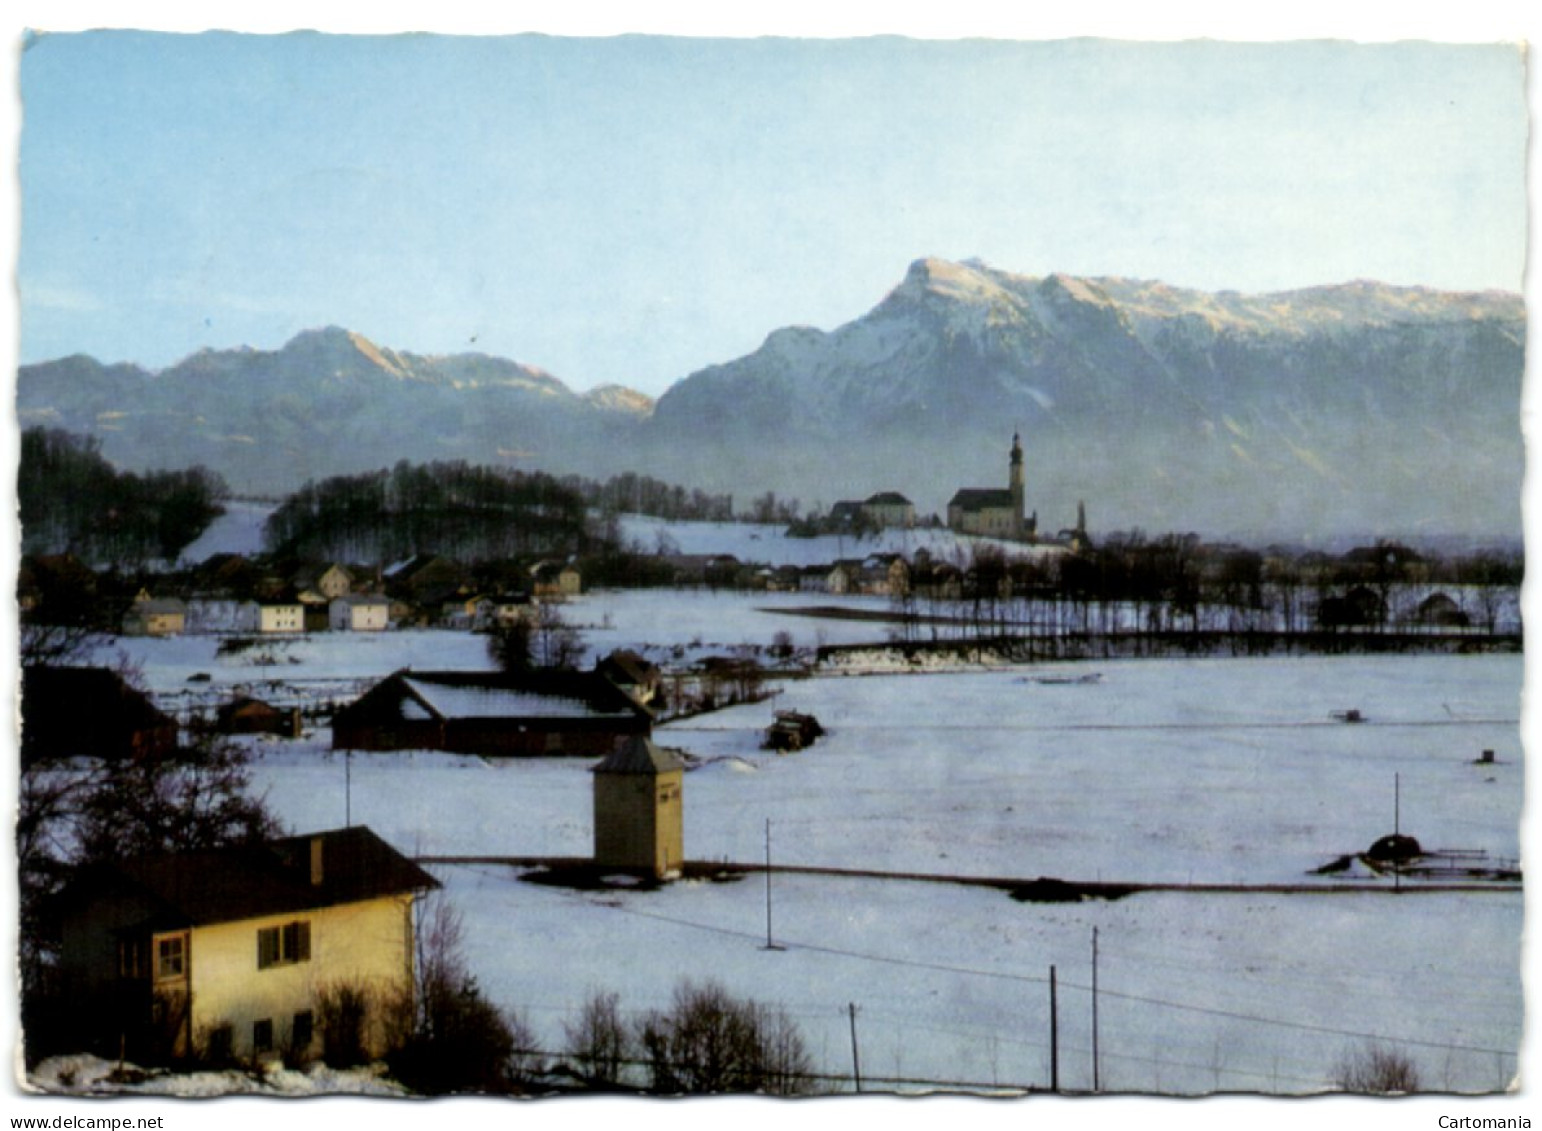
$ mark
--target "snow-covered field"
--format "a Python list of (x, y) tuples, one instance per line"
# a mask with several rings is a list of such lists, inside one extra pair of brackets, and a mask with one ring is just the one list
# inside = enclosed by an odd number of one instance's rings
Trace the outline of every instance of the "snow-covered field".
[[(480, 982), (500, 1005), (524, 1011), (544, 1045), (561, 1047), (564, 1027), (593, 989), (615, 990), (630, 1011), (665, 1006), (679, 978), (717, 978), (736, 991), (784, 1005), (804, 1030), (820, 1071), (850, 1073), (850, 1005), (855, 1005), (863, 1075), (874, 1086), (926, 1088), (922, 1081), (1041, 1087), (1049, 1085), (1049, 967), (1057, 968), (1061, 1086), (1091, 1086), (1091, 931), (1099, 936), (1099, 1084), (1106, 1090), (1153, 1092), (1310, 1092), (1328, 1087), (1343, 1057), (1375, 1040), (1409, 1054), (1428, 1088), (1488, 1092), (1511, 1082), (1524, 1019), (1519, 966), (1524, 901), (1518, 890), (1405, 894), (1351, 891), (1310, 871), (1393, 830), (1396, 780), (1401, 828), (1431, 847), (1482, 849), (1494, 857), (1517, 858), (1524, 774), (1518, 724), (1523, 659), (1515, 655), (1110, 662), (1054, 668), (1056, 674), (1100, 673), (1098, 683), (1038, 684), (1045, 668), (788, 680), (774, 705), (814, 712), (831, 732), (808, 752), (781, 757), (758, 749), (773, 704), (740, 707), (661, 728), (655, 737), (702, 760), (685, 782), (687, 856), (753, 863), (764, 859), (768, 821), (775, 863), (978, 876), (1246, 884), (1319, 883), (1321, 895), (1143, 893), (1115, 902), (1020, 904), (999, 891), (918, 882), (776, 874), (772, 885), (775, 950), (768, 950), (764, 879), (584, 893), (522, 882), (511, 868), (494, 864), (435, 867), (465, 921), (468, 952)], [(568, 759), (496, 762), (434, 754), (336, 756), (322, 727), (301, 741), (255, 740), (257, 783), (296, 832), (364, 822), (405, 851), (428, 855), (586, 855), (591, 845), (589, 762)], [(259, 680), (364, 680), (401, 667), (486, 667), (480, 638), (447, 631), (305, 638), (269, 668), (214, 654), (213, 640), (121, 641), (155, 691), (175, 701), (192, 672), (209, 672), (214, 687)], [(763, 612), (767, 597), (654, 593), (589, 595), (568, 609), (591, 647), (765, 643), (785, 628), (799, 645), (876, 637), (882, 626), (804, 620)], [(1369, 721), (1347, 726), (1329, 715), (1353, 707)]]
[[(1020, 553), (1022, 546), (957, 535), (945, 529), (921, 528), (910, 530), (891, 529), (860, 538), (831, 535), (811, 539), (787, 538), (784, 525), (744, 523), (676, 522), (639, 515), (623, 515), (620, 521), (621, 540), (645, 553), (730, 554), (743, 561), (771, 565), (815, 565), (882, 552), (910, 555), (922, 547), (941, 560), (948, 560), (976, 545), (998, 545)], [(183, 560), (197, 563), (217, 553), (255, 554), (263, 551), (262, 526), (275, 508), (274, 504), (238, 499), (225, 502), (225, 514), (216, 519), (181, 555)]]
[[(938, 561), (966, 560), (975, 547), (995, 546), (1015, 555), (1026, 552), (1022, 544), (957, 534), (944, 528), (922, 527), (910, 529), (890, 528), (862, 537), (824, 535), (813, 538), (787, 537), (784, 526), (747, 523), (676, 522), (640, 515), (622, 515), (620, 528), (623, 542), (635, 546), (643, 553), (729, 554), (746, 563), (805, 566), (828, 564), (841, 559), (861, 559), (876, 553), (900, 553), (909, 558), (923, 548)], [(1060, 551), (1052, 547), (1041, 547), (1029, 553), (1052, 554)]]

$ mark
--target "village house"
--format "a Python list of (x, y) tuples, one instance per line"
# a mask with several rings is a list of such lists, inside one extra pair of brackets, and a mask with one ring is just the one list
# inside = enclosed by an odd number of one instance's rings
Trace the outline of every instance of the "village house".
[(353, 591), (355, 580), (351, 572), (339, 564), (331, 563), (322, 566), (309, 567), (295, 574), (290, 583), (302, 602), (306, 600), (306, 594), (315, 594), (321, 604), (325, 604), (336, 598), (344, 596)]
[(386, 594), (390, 597), (403, 601), (421, 610), (432, 612), (458, 595), (468, 593), (466, 571), (458, 564), (439, 555), (419, 554), (384, 571), (383, 578)]
[(596, 663), (595, 671), (644, 706), (650, 706), (658, 695), (662, 682), (662, 673), (659, 667), (653, 664), (634, 651), (619, 648)]
[(580, 595), (582, 588), (582, 579), (580, 571), (574, 565), (557, 562), (540, 562), (530, 568), (531, 590), (536, 598), (561, 599)]
[(181, 599), (173, 597), (167, 598), (155, 598), (142, 589), (122, 621), (122, 634), (128, 636), (142, 636), (163, 637), (183, 634), (187, 627), (187, 606)]
[(673, 752), (660, 748), (645, 736), (631, 736), (593, 769), (594, 861), (599, 867), (643, 874), (659, 880), (678, 876), (683, 860), (683, 760)]
[(889, 491), (874, 494), (862, 502), (861, 510), (868, 523), (879, 528), (899, 528), (907, 529), (915, 527), (915, 506), (910, 500), (898, 492)]
[(858, 576), (858, 588), (861, 593), (869, 595), (888, 596), (904, 595), (909, 589), (909, 567), (902, 555), (895, 553), (881, 553), (871, 555), (862, 562)]
[(333, 716), (333, 748), (372, 751), (427, 749), (488, 756), (606, 756), (625, 738), (652, 733), (652, 713), (605, 678), (592, 672), (540, 671), (525, 673), (451, 672), (418, 672), (407, 669), (392, 674)]
[(179, 734), (177, 721), (157, 708), (146, 695), (127, 684), (119, 674), (102, 667), (26, 667), (21, 672), (21, 762), (24, 767), (67, 758), (90, 758), (118, 761), (171, 756), (178, 748)]
[(383, 631), (390, 626), (390, 601), (383, 596), (363, 594), (345, 594), (332, 598), (328, 606), (328, 627), (334, 631)]
[(519, 623), (533, 624), (539, 618), (539, 603), (528, 593), (503, 593), (494, 595), (489, 598), (488, 623), (477, 627), (509, 628)]
[(259, 602), (257, 606), (254, 630), (261, 634), (277, 634), (302, 633), (305, 629), (305, 607), (297, 602)]
[(208, 634), (246, 632), (255, 631), (257, 606), (256, 602), (225, 596), (200, 595), (189, 598), (186, 603), (186, 631), (190, 634)]
[(838, 561), (827, 567), (824, 579), (823, 591), (833, 595), (845, 595), (859, 592), (860, 580), (862, 564), (860, 560), (849, 559)]
[(798, 591), (808, 593), (827, 593), (833, 567), (827, 563), (823, 565), (811, 565), (800, 568), (798, 579)]
[(472, 630), (485, 627), (491, 618), (492, 602), (486, 597), (479, 595), (459, 595), (441, 604), (438, 622), (442, 627), (460, 630)]
[(86, 870), (69, 886), (62, 900), (60, 970), (71, 1021), (84, 1050), (154, 1063), (193, 1056), (217, 1061), (283, 1055), (301, 1061), (327, 1055), (322, 995), (347, 987), (362, 992), (366, 1011), (358, 1032), (340, 1035), (373, 1057), (387, 1052), (399, 1011), (410, 1006), (413, 990), (413, 907), (418, 896), (439, 886), (432, 877), (362, 826), (258, 844), (126, 860)]

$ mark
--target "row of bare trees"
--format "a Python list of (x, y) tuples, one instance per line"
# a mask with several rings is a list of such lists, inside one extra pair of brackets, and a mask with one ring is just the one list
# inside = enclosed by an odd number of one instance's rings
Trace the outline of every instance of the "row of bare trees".
[(1054, 638), (1070, 635), (1215, 634), (1234, 637), (1252, 634), (1302, 635), (1341, 630), (1516, 632), (1512, 611), (1523, 571), (1521, 556), (1489, 551), (1447, 559), (1417, 553), (1400, 544), (1384, 542), (1339, 556), (1206, 547), (1192, 534), (1148, 539), (1138, 534), (1110, 539), (1098, 548), (1078, 553), (1012, 556), (995, 546), (976, 546), (949, 561), (924, 563), (913, 570), (909, 587), (890, 598), (896, 623), (891, 636), (900, 643), (1001, 637)]

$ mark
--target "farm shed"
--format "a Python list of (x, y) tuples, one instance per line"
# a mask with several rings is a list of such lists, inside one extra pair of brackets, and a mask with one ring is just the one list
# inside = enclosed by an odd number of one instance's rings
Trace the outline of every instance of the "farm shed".
[(216, 715), (216, 730), (223, 734), (270, 734), (285, 737), (298, 737), (302, 729), (300, 708), (280, 709), (254, 697), (240, 696), (218, 708)]
[(375, 751), (425, 749), (493, 756), (607, 756), (623, 739), (651, 734), (652, 714), (607, 680), (595, 673), (546, 671), (514, 674), (475, 672), (417, 672), (403, 669), (388, 677), (333, 717), (333, 748)]

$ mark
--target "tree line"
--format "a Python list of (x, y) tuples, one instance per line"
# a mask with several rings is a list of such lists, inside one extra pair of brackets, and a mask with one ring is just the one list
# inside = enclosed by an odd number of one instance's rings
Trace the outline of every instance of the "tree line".
[(564, 477), (562, 483), (579, 493), (591, 508), (610, 514), (636, 514), (674, 521), (700, 521), (725, 522), (734, 520), (733, 495), (709, 493), (700, 489), (690, 489), (632, 472), (625, 472), (611, 477), (602, 483), (577, 476)]
[(1447, 558), (1386, 539), (1339, 554), (1206, 545), (1194, 534), (1145, 535), (1138, 531), (1114, 535), (1080, 552), (1038, 556), (1013, 555), (996, 546), (975, 546), (949, 561), (930, 562), (913, 569), (907, 589), (891, 595), (895, 643), (996, 638), (1145, 637), (1197, 641), (1202, 637), (1254, 643), (1265, 651), (1280, 640), (1355, 634), (1478, 632), (1495, 635), (1518, 631), (1510, 619), (1525, 567), (1520, 551), (1480, 550)]
[(277, 554), (313, 560), (396, 561), (430, 550), (459, 560), (493, 560), (532, 554), (563, 555), (586, 552), (592, 539), (585, 501), (579, 493), (550, 475), (467, 464), (460, 461), (415, 465), (402, 460), (391, 469), (308, 482), (273, 511), (264, 528), (265, 543)]
[(117, 470), (102, 454), (98, 438), (34, 426), (22, 432), (17, 488), (22, 528), (21, 549), (28, 554), (71, 553), (82, 559), (121, 568), (138, 568), (155, 559), (172, 562), (222, 513), (229, 491), (222, 477), (204, 467), (137, 473)]

